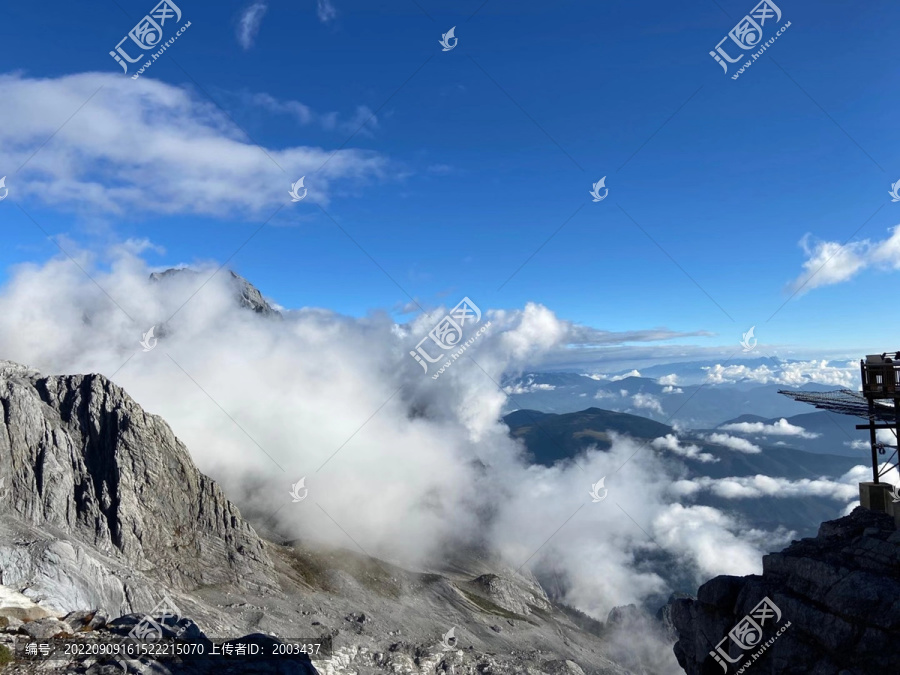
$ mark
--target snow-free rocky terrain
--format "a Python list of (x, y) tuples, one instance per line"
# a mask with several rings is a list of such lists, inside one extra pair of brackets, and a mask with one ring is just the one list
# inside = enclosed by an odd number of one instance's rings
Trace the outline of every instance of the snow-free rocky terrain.
[[(313, 550), (302, 543), (263, 540), (216, 483), (196, 470), (189, 453), (162, 418), (145, 412), (125, 391), (100, 374), (46, 376), (22, 365), (0, 361), (0, 611), (0, 639), (11, 646), (13, 634), (95, 636), (106, 631), (121, 634), (152, 608), (166, 595), (207, 637), (232, 639), (251, 634), (299, 638), (334, 637), (334, 656), (313, 661), (318, 673), (374, 673), (621, 674), (636, 672), (607, 658), (615, 649), (603, 635), (612, 628), (552, 603), (532, 576), (512, 570), (484, 552), (458, 551), (439, 568), (410, 571), (349, 550)], [(156, 664), (148, 672), (257, 672), (216, 663)], [(59, 672), (122, 672), (116, 666), (87, 662), (57, 663)], [(259, 672), (315, 673), (309, 664), (299, 661)], [(53, 672), (16, 662), (1, 672)], [(446, 648), (440, 638), (453, 627), (457, 641)]]
[[(857, 507), (850, 515), (822, 524), (816, 537), (796, 541), (782, 551), (763, 556), (763, 575), (718, 576), (699, 587), (696, 599), (684, 598), (672, 601), (667, 609), (679, 637), (674, 651), (686, 673), (693, 675), (724, 672), (710, 653), (722, 638), (731, 673), (748, 664), (749, 673), (777, 673), (787, 675), (894, 675), (900, 672), (900, 534), (891, 515)], [(752, 648), (743, 649), (726, 636), (767, 597), (778, 609), (760, 623), (761, 637), (752, 629), (743, 638)]]

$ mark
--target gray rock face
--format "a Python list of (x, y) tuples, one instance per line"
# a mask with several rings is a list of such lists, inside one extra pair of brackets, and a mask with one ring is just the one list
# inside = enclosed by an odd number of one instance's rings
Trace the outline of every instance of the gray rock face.
[[(849, 516), (822, 524), (817, 537), (793, 542), (786, 550), (763, 557), (763, 576), (718, 576), (700, 587), (697, 599), (677, 599), (670, 605), (672, 621), (679, 638), (674, 649), (678, 662), (689, 675), (725, 672), (710, 653), (724, 637), (721, 648), (727, 656), (719, 655), (731, 673), (750, 662), (754, 672), (813, 675), (895, 673), (900, 669), (900, 534), (889, 515), (858, 507)], [(728, 635), (741, 622), (752, 630), (731, 633), (749, 647), (744, 649)], [(744, 620), (749, 614), (762, 631), (761, 639), (754, 625)], [(777, 609), (758, 604), (767, 597)]]
[(25, 623), (19, 628), (19, 632), (33, 639), (43, 639), (55, 637), (64, 637), (72, 632), (70, 626), (66, 623), (53, 617), (48, 617)]
[(16, 364), (0, 361), (0, 475), (4, 480), (0, 500), (0, 584), (28, 587), (50, 605), (64, 611), (97, 606), (119, 611), (133, 605), (155, 604), (147, 591), (140, 590), (142, 576), (148, 576), (174, 589), (188, 590), (202, 585), (227, 584), (239, 587), (273, 585), (272, 566), (260, 539), (217, 485), (195, 468), (186, 449), (163, 420), (144, 411), (120, 388), (100, 375), (46, 377)]
[(281, 313), (272, 308), (264, 298), (259, 290), (244, 278), (232, 271), (229, 271), (231, 278), (237, 289), (239, 296), (239, 301), (243, 307), (250, 309), (259, 314), (267, 316), (276, 316), (281, 317)]
[(514, 581), (510, 578), (491, 573), (480, 575), (471, 582), (472, 588), (501, 608), (522, 616), (526, 616), (532, 613), (532, 608), (543, 610), (550, 610), (550, 603), (542, 588), (537, 583), (525, 585), (523, 577), (519, 577), (518, 582)]

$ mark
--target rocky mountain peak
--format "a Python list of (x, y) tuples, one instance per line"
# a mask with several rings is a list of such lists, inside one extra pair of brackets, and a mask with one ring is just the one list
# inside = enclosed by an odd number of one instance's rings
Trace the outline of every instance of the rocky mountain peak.
[(849, 516), (821, 524), (817, 537), (795, 541), (783, 551), (763, 556), (763, 575), (716, 577), (699, 588), (696, 599), (678, 599), (670, 604), (672, 622), (678, 637), (674, 653), (688, 675), (741, 672), (752, 663), (753, 673), (866, 675), (897, 672), (900, 654), (900, 535), (890, 515), (857, 507)]
[(143, 410), (126, 392), (102, 375), (43, 376), (36, 371), (10, 362), (0, 362), (0, 478), (0, 504), (0, 584), (30, 588), (30, 594), (61, 610), (96, 605), (130, 612), (133, 602), (147, 593), (128, 582), (143, 574), (171, 588), (184, 589), (219, 583), (241, 586), (272, 584), (272, 565), (262, 541), (214, 481), (197, 471), (185, 447), (164, 420)]
[[(264, 316), (282, 317), (281, 313), (273, 308), (265, 299), (260, 291), (246, 279), (233, 271), (229, 270), (228, 274), (235, 291), (235, 296), (241, 306)], [(181, 275), (198, 275), (198, 272), (189, 268), (171, 268), (161, 272), (150, 273), (150, 280), (154, 282), (163, 282)]]

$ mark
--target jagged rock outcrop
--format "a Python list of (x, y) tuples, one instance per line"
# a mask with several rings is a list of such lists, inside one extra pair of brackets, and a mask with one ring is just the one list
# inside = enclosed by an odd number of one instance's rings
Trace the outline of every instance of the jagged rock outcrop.
[[(676, 600), (671, 604), (671, 618), (679, 638), (674, 648), (678, 661), (689, 675), (735, 672), (752, 663), (752, 672), (806, 675), (874, 675), (900, 672), (900, 534), (889, 515), (858, 507), (849, 516), (821, 524), (817, 537), (796, 541), (783, 551), (763, 556), (763, 574), (744, 577), (718, 576), (700, 587), (697, 598)], [(710, 654), (723, 639), (719, 660)]]
[(534, 608), (541, 610), (550, 610), (550, 603), (544, 591), (536, 582), (526, 585), (524, 575), (515, 581), (511, 578), (491, 573), (481, 575), (471, 581), (471, 588), (478, 593), (503, 609), (521, 616), (527, 616), (531, 614)]
[(61, 610), (98, 606), (121, 612), (155, 605), (145, 578), (155, 579), (171, 589), (186, 590), (205, 585), (225, 584), (242, 588), (273, 586), (272, 564), (259, 537), (215, 483), (196, 469), (187, 451), (163, 419), (147, 413), (119, 387), (101, 375), (45, 376), (25, 367), (0, 360), (0, 479), (0, 583), (26, 590), (26, 595)]
[[(282, 318), (281, 313), (274, 309), (265, 299), (259, 290), (247, 280), (229, 269), (229, 277), (235, 289), (236, 298), (241, 306), (265, 316)], [(156, 282), (164, 281), (183, 274), (198, 275), (196, 271), (189, 268), (171, 268), (161, 272), (151, 273), (150, 280)]]

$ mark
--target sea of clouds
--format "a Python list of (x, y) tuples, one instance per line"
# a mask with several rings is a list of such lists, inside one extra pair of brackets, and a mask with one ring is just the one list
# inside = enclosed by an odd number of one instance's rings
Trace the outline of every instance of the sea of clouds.
[[(610, 451), (587, 450), (572, 462), (551, 467), (532, 466), (499, 418), (507, 395), (498, 384), (504, 373), (522, 371), (542, 355), (571, 341), (573, 327), (542, 305), (530, 303), (520, 309), (481, 309), (492, 328), (438, 380), (432, 380), (408, 353), (448, 310), (440, 307), (400, 324), (383, 310), (358, 319), (317, 307), (285, 312), (283, 320), (265, 318), (237, 305), (231, 275), (216, 265), (197, 265), (198, 272), (151, 283), (144, 255), (150, 243), (130, 240), (97, 254), (68, 248), (73, 260), (63, 254), (43, 264), (18, 265), (0, 291), (0, 358), (27, 364), (47, 374), (99, 372), (110, 377), (148, 410), (163, 417), (187, 446), (199, 468), (216, 479), (257, 526), (289, 539), (356, 549), (408, 566), (434, 569), (454, 549), (487, 544), (513, 568), (524, 567), (562, 580), (562, 600), (601, 619), (614, 606), (663, 597), (671, 590), (661, 576), (639, 561), (662, 553), (674, 559), (700, 583), (714, 575), (759, 573), (763, 552), (790, 539), (790, 532), (749, 532), (740, 519), (716, 509), (691, 504), (690, 496), (702, 490), (738, 499), (830, 494), (841, 505), (852, 499), (854, 475), (837, 480), (777, 481), (758, 479), (688, 481), (677, 458), (692, 456), (673, 436), (647, 447), (617, 436)], [(608, 495), (601, 502), (592, 501), (591, 486), (604, 476)], [(144, 352), (139, 340), (154, 325), (157, 345)], [(302, 501), (293, 501), (290, 488), (303, 477), (306, 494)]]

